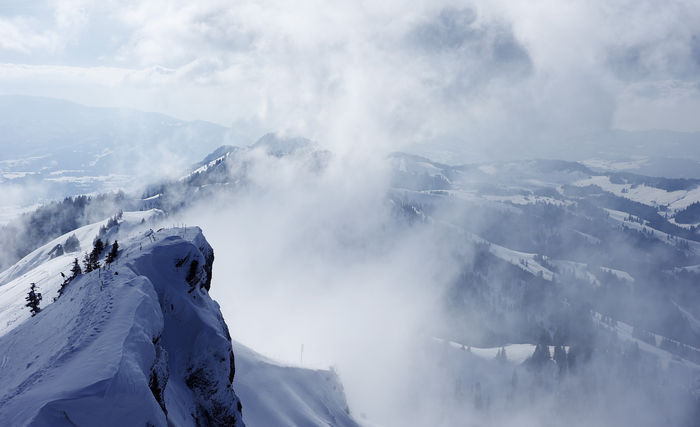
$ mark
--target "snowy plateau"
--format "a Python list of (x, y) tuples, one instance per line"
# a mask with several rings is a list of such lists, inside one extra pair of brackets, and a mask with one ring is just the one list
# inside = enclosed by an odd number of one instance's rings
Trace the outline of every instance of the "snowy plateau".
[[(151, 230), (151, 223), (163, 213), (151, 210), (140, 212), (126, 212), (107, 229), (105, 221), (84, 226), (38, 248), (0, 275), (0, 423), (4, 426), (241, 426), (357, 425), (350, 416), (340, 382), (333, 372), (285, 366), (270, 360), (232, 341), (218, 306), (208, 295), (214, 252), (198, 227)], [(58, 297), (58, 290), (80, 251), (58, 254), (54, 248), (72, 236), (77, 237), (81, 248), (90, 248), (97, 237), (119, 242), (119, 251), (115, 261), (94, 271), (77, 275)], [(36, 283), (43, 296), (41, 311), (31, 318), (23, 302), (28, 283)]]

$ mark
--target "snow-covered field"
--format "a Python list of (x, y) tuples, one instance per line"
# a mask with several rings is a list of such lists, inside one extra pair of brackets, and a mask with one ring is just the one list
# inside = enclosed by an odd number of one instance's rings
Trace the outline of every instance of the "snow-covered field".
[(667, 206), (670, 210), (675, 211), (683, 209), (696, 202), (700, 201), (700, 187), (687, 190), (668, 191), (658, 188), (645, 185), (617, 184), (611, 182), (609, 176), (594, 176), (592, 177), (580, 180), (573, 184), (577, 186), (584, 186), (595, 185), (617, 196), (622, 197), (654, 207)]
[[(449, 345), (449, 347), (462, 350), (470, 353), (484, 360), (493, 360), (497, 358), (500, 351), (505, 350), (505, 359), (509, 362), (516, 364), (522, 364), (533, 355), (536, 347), (534, 344), (523, 343), (521, 344), (508, 344), (503, 346), (493, 347), (475, 347), (453, 341), (444, 340), (439, 338), (434, 338), (434, 340), (440, 343)], [(550, 354), (554, 354), (555, 346), (549, 346), (549, 350)], [(569, 347), (565, 345), (564, 349), (568, 352)]]
[(512, 203), (518, 205), (522, 205), (543, 203), (560, 206), (572, 205), (572, 201), (565, 201), (556, 199), (549, 197), (544, 197), (532, 195), (526, 195), (518, 194), (520, 195), (504, 196), (487, 195), (483, 197), (487, 200)]

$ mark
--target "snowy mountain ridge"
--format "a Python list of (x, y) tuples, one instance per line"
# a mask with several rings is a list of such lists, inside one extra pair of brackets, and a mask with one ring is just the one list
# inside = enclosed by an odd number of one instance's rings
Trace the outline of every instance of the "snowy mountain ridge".
[[(163, 214), (153, 210), (144, 212), (124, 212), (116, 226), (100, 231), (106, 225), (104, 221), (86, 226), (58, 238), (37, 249), (1, 275), (0, 296), (0, 419), (3, 425), (61, 426), (88, 425), (214, 426), (271, 425), (287, 426), (306, 425), (357, 426), (350, 414), (340, 381), (333, 371), (313, 370), (276, 363), (232, 341), (218, 305), (208, 294), (214, 257), (213, 250), (198, 227), (160, 229), (153, 232), (151, 220)], [(70, 282), (56, 300), (62, 277), (59, 272), (67, 272), (76, 253), (70, 251), (56, 257), (54, 247), (72, 235), (76, 236), (83, 250), (89, 248), (96, 237), (119, 239), (120, 249), (115, 261), (107, 266), (103, 255), (100, 269), (79, 275)], [(44, 297), (40, 304), (41, 311), (32, 318), (23, 303), (30, 282), (35, 282)], [(233, 391), (242, 390), (241, 398)]]
[[(155, 239), (152, 230), (129, 240), (110, 267), (80, 275), (70, 283), (59, 299), (0, 338), (2, 367), (0, 417), (11, 425), (190, 425), (243, 425), (239, 401), (231, 386), (236, 369), (228, 331), (217, 305), (205, 292), (214, 253), (198, 228), (163, 230)], [(183, 256), (189, 259), (188, 268), (177, 268), (175, 261)]]
[[(28, 284), (33, 282), (38, 285), (45, 297), (42, 306), (49, 304), (53, 301), (63, 280), (61, 274), (69, 271), (74, 258), (82, 260), (84, 252), (90, 250), (94, 241), (98, 236), (102, 227), (106, 230), (102, 238), (126, 237), (128, 233), (136, 232), (140, 229), (146, 229), (155, 220), (163, 216), (163, 212), (156, 209), (146, 211), (132, 212), (125, 212), (113, 227), (106, 229), (107, 220), (87, 225), (58, 237), (36, 249), (12, 266), (0, 273), (0, 336), (4, 335), (15, 326), (28, 318), (29, 314), (24, 308), (24, 296)], [(76, 247), (70, 248), (65, 243), (73, 236), (76, 240)]]

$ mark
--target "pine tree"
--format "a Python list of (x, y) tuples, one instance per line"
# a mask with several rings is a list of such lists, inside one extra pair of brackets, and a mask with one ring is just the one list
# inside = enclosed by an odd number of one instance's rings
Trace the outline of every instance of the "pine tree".
[(79, 275), (82, 274), (82, 271), (77, 258), (75, 258), (74, 263), (71, 269), (71, 275), (67, 277), (62, 273), (60, 274), (64, 279), (58, 291), (58, 295), (54, 299), (56, 302), (63, 294), (67, 285)]
[(502, 347), (497, 351), (496, 360), (503, 362), (507, 361), (507, 357), (505, 347)]
[(567, 363), (568, 371), (573, 372), (575, 372), (577, 361), (577, 356), (578, 350), (574, 347), (570, 347), (568, 352), (567, 353)]
[(37, 292), (36, 283), (31, 283), (30, 291), (25, 299), (27, 302), (26, 307), (30, 307), (30, 311), (33, 318), (37, 313), (41, 311), (39, 305), (42, 298), (42, 293)]
[(80, 244), (75, 234), (71, 234), (73, 235), (69, 236), (64, 244), (64, 248), (65, 252), (76, 252), (80, 250)]
[(93, 249), (89, 256), (88, 262), (90, 267), (85, 271), (91, 271), (100, 269), (99, 258), (104, 250), (104, 244), (100, 238), (95, 240)]
[(86, 273), (88, 273), (92, 271), (92, 266), (91, 259), (90, 255), (86, 252), (84, 256), (83, 261), (84, 268)]
[(99, 257), (100, 254), (101, 255), (104, 250), (105, 246), (103, 241), (99, 238), (94, 242), (94, 247), (93, 251), (95, 251)]
[(567, 358), (566, 351), (563, 346), (557, 346), (554, 351), (554, 355), (553, 357), (558, 367), (558, 371), (560, 375), (564, 374), (567, 366)]
[(66, 277), (62, 272), (61, 275), (64, 279), (60, 287), (59, 287), (57, 296), (54, 298), (54, 302), (58, 300), (63, 294), (67, 285), (71, 282), (72, 278), (71, 276)]
[(115, 240), (115, 241), (111, 247), (111, 249), (106, 258), (106, 259), (105, 263), (110, 264), (115, 261), (118, 255), (119, 245), (118, 246), (118, 241)]
[(74, 278), (81, 274), (82, 274), (82, 270), (80, 266), (77, 257), (76, 259), (75, 257), (73, 266), (71, 269), (72, 276), (70, 277)]
[(541, 343), (536, 345), (535, 350), (533, 354), (529, 360), (529, 364), (534, 367), (539, 368), (543, 366), (550, 359), (550, 355), (549, 346)]
[(104, 225), (103, 225), (99, 228), (98, 235), (98, 240), (107, 233), (107, 227)]
[(478, 410), (481, 410), (483, 405), (483, 401), (482, 396), (480, 382), (477, 382), (474, 387), (474, 408)]

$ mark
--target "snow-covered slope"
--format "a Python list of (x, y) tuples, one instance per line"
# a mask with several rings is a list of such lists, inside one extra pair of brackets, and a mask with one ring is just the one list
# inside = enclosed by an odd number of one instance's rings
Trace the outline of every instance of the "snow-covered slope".
[(274, 362), (234, 341), (233, 345), (236, 356), (236, 365), (237, 373), (234, 385), (244, 405), (243, 418), (247, 426), (268, 426), (283, 427), (306, 426), (321, 426), (350, 427), (358, 425), (350, 415), (341, 383), (334, 371), (314, 370), (297, 367), (287, 366)]
[[(101, 227), (106, 227), (108, 219), (84, 226), (63, 235), (36, 249), (14, 265), (6, 270), (0, 273), (0, 286), (22, 274), (51, 259), (59, 258), (63, 256), (71, 260), (83, 252), (91, 249), (93, 241), (98, 235)], [(157, 208), (145, 211), (129, 212), (122, 213), (121, 218), (117, 221), (119, 225), (115, 230), (109, 230), (115, 233), (121, 229), (123, 235), (124, 231), (132, 230), (143, 222), (157, 219), (165, 214)], [(63, 255), (55, 256), (54, 249), (59, 245), (65, 246), (67, 239), (74, 234), (80, 245), (74, 253), (64, 251)], [(105, 237), (112, 237), (108, 235)]]
[[(93, 242), (100, 232), (100, 228), (106, 225), (108, 221), (104, 220), (96, 223), (90, 224), (63, 235), (36, 249), (8, 269), (0, 273), (0, 336), (4, 335), (17, 325), (29, 317), (28, 311), (24, 309), (24, 298), (30, 283), (36, 283), (44, 297), (42, 307), (50, 304), (56, 295), (63, 280), (61, 273), (68, 274), (74, 259), (82, 260), (84, 252), (91, 250)], [(154, 209), (149, 211), (129, 212), (124, 212), (116, 227), (110, 228), (102, 238), (113, 239), (127, 236), (129, 232), (135, 232), (140, 228), (148, 228), (151, 221), (161, 217), (164, 212)], [(75, 236), (79, 246), (71, 249), (66, 243), (70, 236)], [(61, 251), (55, 251), (60, 245)]]
[[(680, 357), (665, 349), (661, 348), (662, 341), (669, 339), (660, 335), (649, 332), (648, 335), (650, 341), (646, 341), (635, 336), (633, 326), (621, 321), (616, 320), (612, 323), (606, 323), (603, 316), (599, 313), (593, 312), (593, 320), (599, 327), (612, 332), (621, 340), (633, 343), (638, 346), (641, 350), (655, 356), (660, 364), (667, 370), (671, 366), (671, 372), (680, 373), (687, 378), (698, 378), (700, 375), (700, 364)], [(689, 350), (698, 351), (698, 349), (694, 347), (686, 345)]]
[[(107, 232), (109, 239), (119, 238), (120, 255), (110, 267), (80, 275), (68, 284), (62, 296), (53, 302), (61, 282), (60, 271), (67, 274), (75, 252), (50, 258), (51, 248), (68, 237), (70, 233), (40, 248), (1, 275), (8, 280), (0, 289), (0, 425), (67, 426), (99, 425), (112, 426), (174, 425), (277, 426), (356, 426), (349, 412), (341, 384), (335, 372), (286, 366), (272, 361), (232, 341), (218, 306), (208, 295), (214, 253), (198, 227), (151, 230), (139, 220), (159, 214), (155, 212), (125, 213), (119, 227)], [(35, 282), (44, 296), (39, 314), (31, 318), (23, 300), (31, 281)], [(89, 249), (104, 221), (74, 231), (83, 250)], [(243, 397), (240, 402), (233, 388)]]
[(126, 240), (117, 260), (111, 267), (79, 276), (70, 283), (59, 300), (16, 327), (0, 338), (0, 419), (11, 426), (126, 425), (243, 425), (239, 402), (231, 386), (235, 370), (230, 338), (217, 304), (209, 297), (207, 291), (213, 259), (213, 251), (198, 228), (187, 228), (142, 233)]

